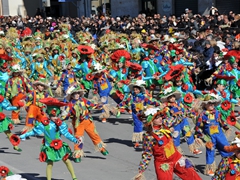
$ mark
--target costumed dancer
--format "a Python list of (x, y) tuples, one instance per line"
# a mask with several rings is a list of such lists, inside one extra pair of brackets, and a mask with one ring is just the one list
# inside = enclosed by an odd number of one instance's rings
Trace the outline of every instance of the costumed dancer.
[(209, 92), (218, 95), (220, 98), (221, 96), (221, 103), (217, 108), (217, 110), (219, 110), (221, 114), (221, 120), (225, 121), (228, 124), (234, 126), (238, 129), (240, 130), (240, 125), (238, 121), (237, 123), (237, 118), (235, 117), (234, 108), (237, 103), (238, 105), (240, 101), (237, 101), (239, 100), (233, 98), (232, 94), (227, 87), (229, 87), (229, 82), (230, 82), (236, 78), (234, 76), (216, 75), (217, 80), (215, 84), (216, 84), (216, 87), (208, 92), (208, 91), (205, 91), (205, 93), (209, 93)]
[(174, 117), (181, 117), (176, 125), (174, 125), (174, 131), (173, 136), (174, 144), (178, 150), (182, 153), (182, 150), (180, 146), (180, 141), (181, 131), (182, 133), (182, 134), (186, 139), (189, 149), (190, 152), (197, 155), (202, 153), (202, 151), (198, 150), (198, 146), (194, 139), (194, 137), (192, 133), (191, 134), (191, 129), (187, 118), (185, 112), (186, 114), (183, 104), (179, 100), (181, 97), (181, 92), (177, 91), (175, 87), (169, 87), (164, 90), (162, 94), (160, 94), (160, 101), (164, 104), (169, 117), (173, 116)]
[(9, 78), (10, 78), (8, 72), (8, 66), (10, 61), (12, 61), (12, 58), (5, 54), (1, 54), (0, 57), (0, 95), (6, 96), (5, 95), (5, 90), (6, 84)]
[(130, 69), (126, 66), (126, 62), (130, 61), (131, 57), (130, 53), (128, 51), (124, 50), (117, 50), (111, 55), (112, 65), (112, 70), (110, 71), (110, 75), (114, 77), (116, 81), (117, 82), (121, 80), (126, 80), (128, 75), (128, 70)]
[(149, 52), (148, 57), (144, 58), (142, 62), (141, 61), (142, 70), (143, 68), (142, 75), (143, 77), (141, 78), (145, 81), (146, 81), (147, 88), (154, 90), (155, 89), (150, 87), (153, 85), (156, 87), (158, 85), (162, 85), (163, 83), (162, 76), (164, 76), (165, 75), (167, 71), (164, 72), (162, 68), (158, 59), (155, 59), (155, 56), (156, 52), (152, 49), (149, 48)]
[(229, 90), (232, 92), (233, 98), (240, 100), (240, 69), (239, 71), (238, 66), (239, 60), (234, 56), (230, 56), (229, 60), (230, 66), (231, 64), (231, 68), (230, 70), (226, 72), (226, 75), (230, 76), (234, 76), (235, 78), (230, 81), (229, 84), (230, 85)]
[[(94, 94), (99, 94), (101, 103), (105, 105), (108, 104), (108, 96), (109, 96), (112, 89), (112, 85), (111, 85), (110, 81), (114, 81), (114, 79), (110, 76), (109, 76), (107, 71), (106, 70), (100, 63), (99, 63), (94, 64), (94, 65), (91, 75), (92, 73), (93, 78), (92, 81), (93, 79)], [(105, 123), (107, 119), (110, 115), (108, 116), (99, 117), (101, 118), (103, 123)], [(88, 80), (91, 80), (91, 78), (87, 77)], [(103, 108), (102, 112), (106, 111)], [(104, 113), (106, 113), (109, 111), (107, 110), (108, 111)]]
[[(88, 135), (91, 139), (94, 145), (96, 150), (101, 152), (104, 155), (108, 155), (108, 151), (106, 149), (106, 145), (103, 143), (101, 138), (97, 132), (94, 124), (93, 119), (90, 114), (90, 109), (102, 109), (102, 105), (96, 104), (94, 104), (88, 100), (82, 97), (84, 94), (85, 90), (75, 85), (68, 88), (67, 93), (67, 100), (69, 101), (68, 106), (67, 106), (62, 114), (62, 119), (65, 120), (71, 118), (74, 131), (75, 138), (79, 138), (84, 136), (84, 131), (86, 131)], [(73, 155), (74, 159), (75, 162), (79, 162), (81, 161), (81, 157), (83, 157), (83, 146), (78, 146), (80, 145), (76, 144), (74, 146), (74, 151)]]
[(61, 53), (61, 49), (59, 45), (57, 44), (59, 43), (54, 42), (51, 46), (52, 54), (51, 63), (53, 74), (54, 81), (53, 84), (55, 86), (57, 86), (57, 83), (62, 71), (62, 65), (61, 60), (62, 62), (65, 58), (65, 54), (63, 54)]
[[(75, 73), (73, 70), (73, 68), (72, 64), (69, 59), (65, 59), (63, 63), (64, 63), (63, 69), (64, 69), (63, 73), (62, 73), (57, 85), (56, 94), (60, 96), (61, 98), (62, 94), (62, 89), (63, 87), (64, 96), (66, 96), (67, 89), (73, 84), (77, 82), (76, 78)], [(66, 99), (63, 100), (66, 101)]]
[(11, 133), (11, 131), (14, 127), (14, 123), (10, 118), (6, 117), (4, 113), (3, 112), (2, 114), (3, 110), (11, 111), (19, 109), (19, 108), (24, 106), (24, 102), (23, 101), (25, 97), (23, 95), (22, 98), (17, 101), (15, 106), (11, 106), (10, 102), (1, 95), (0, 96), (0, 133), (3, 132), (4, 132), (9, 139), (13, 146), (14, 150), (16, 150), (20, 152), (22, 151), (18, 146), (18, 145), (20, 142), (19, 140), (18, 142), (18, 137), (15, 135)]
[(231, 156), (226, 158), (222, 158), (222, 159), (219, 164), (217, 169), (216, 170), (214, 175), (212, 178), (212, 180), (239, 180), (240, 178), (240, 133), (238, 132), (236, 132), (236, 136), (234, 140), (231, 144), (230, 146), (224, 146), (224, 149), (225, 151), (231, 153), (229, 152), (235, 153)]
[(167, 126), (172, 126), (176, 120), (172, 117), (168, 117), (165, 111), (158, 108), (150, 108), (145, 111), (141, 118), (142, 120), (144, 119), (147, 130), (144, 135), (142, 158), (139, 165), (139, 174), (135, 176), (134, 180), (143, 180), (144, 178), (143, 173), (147, 168), (152, 156), (154, 157), (154, 163), (156, 175), (158, 180), (173, 180), (173, 172), (182, 179), (185, 180), (192, 179), (197, 180), (201, 180), (201, 179), (195, 170), (191, 162), (185, 157), (181, 155), (174, 145), (172, 136), (171, 132)]
[(216, 106), (218, 106), (221, 102), (221, 101), (220, 97), (214, 94), (209, 94), (205, 95), (203, 100), (200, 105), (203, 109), (203, 110), (200, 114), (197, 119), (197, 122), (195, 127), (196, 137), (196, 141), (200, 143), (203, 142), (199, 138), (203, 137), (206, 141), (206, 163), (205, 174), (211, 176), (213, 176), (216, 169), (215, 158), (215, 149), (218, 149), (219, 152), (222, 157), (227, 157), (232, 155), (231, 153), (227, 152), (224, 150), (224, 146), (228, 146), (229, 144), (227, 139), (222, 129), (222, 128), (227, 132), (225, 133), (229, 133), (229, 128), (226, 122), (222, 121), (220, 111), (216, 110)]
[(142, 112), (145, 107), (149, 105), (158, 106), (160, 106), (160, 103), (157, 101), (153, 99), (149, 99), (145, 92), (146, 91), (144, 87), (145, 83), (145, 81), (141, 80), (136, 80), (135, 82), (130, 84), (129, 86), (130, 92), (129, 97), (127, 98), (118, 105), (117, 104), (117, 108), (121, 111), (122, 107), (123, 108), (131, 107), (132, 112), (132, 116), (134, 124), (133, 134), (132, 139), (133, 145), (134, 143), (134, 148), (138, 148), (140, 146), (139, 142), (142, 142), (143, 129), (143, 125), (142, 121), (139, 120), (138, 115), (138, 114)]
[(41, 99), (49, 97), (49, 95), (47, 91), (49, 88), (48, 84), (46, 84), (46, 81), (45, 77), (40, 78), (36, 81), (35, 81), (32, 83), (34, 88), (34, 90), (30, 93), (27, 94), (26, 103), (26, 108), (27, 114), (26, 119), (25, 126), (22, 131), (22, 133), (25, 133), (29, 131), (33, 128), (37, 121), (40, 122), (43, 117), (45, 117), (45, 115), (43, 111), (44, 104), (40, 102), (40, 98)]
[(44, 58), (44, 57), (46, 54), (46, 53), (43, 49), (39, 49), (41, 50), (34, 51), (33, 58), (34, 62), (31, 65), (31, 73), (29, 77), (30, 79), (33, 78), (33, 80), (37, 80), (39, 77), (39, 75), (44, 75), (49, 81), (49, 79), (52, 75), (51, 71), (47, 68), (48, 63)]
[(87, 98), (88, 94), (88, 93), (93, 87), (92, 81), (88, 81), (86, 78), (87, 74), (91, 73), (91, 67), (97, 62), (91, 58), (89, 58), (90, 55), (94, 53), (94, 49), (93, 49), (89, 46), (83, 45), (79, 45), (78, 47), (78, 51), (79, 51), (81, 55), (80, 56), (79, 64), (77, 64), (74, 68), (75, 73), (76, 71), (76, 77), (79, 78), (79, 82), (81, 82), (82, 83), (84, 87), (87, 92), (85, 95)]
[[(6, 88), (6, 99), (8, 99), (14, 107), (15, 106), (16, 106), (18, 101), (26, 94), (31, 92), (32, 91), (33, 91), (30, 80), (23, 76), (23, 68), (22, 70), (19, 64), (16, 64), (11, 67), (11, 78), (7, 81)], [(12, 120), (13, 120), (15, 124), (19, 124), (20, 122), (19, 118), (20, 110), (19, 108), (18, 110), (16, 110), (12, 111)]]
[(71, 175), (73, 180), (77, 180), (71, 161), (68, 159), (71, 154), (71, 150), (67, 143), (63, 142), (60, 135), (65, 136), (69, 140), (79, 145), (82, 143), (80, 139), (77, 139), (72, 135), (68, 132), (68, 128), (67, 124), (58, 117), (61, 113), (60, 108), (67, 105), (67, 104), (59, 101), (59, 100), (52, 98), (44, 98), (39, 101), (47, 106), (46, 112), (48, 116), (41, 119), (41, 121), (36, 123), (36, 126), (30, 131), (20, 136), (19, 138), (23, 140), (30, 136), (39, 135), (44, 134), (43, 144), (42, 144), (39, 157), (40, 162), (47, 162), (47, 167), (46, 172), (47, 180), (51, 180), (53, 163), (62, 160), (67, 167)]

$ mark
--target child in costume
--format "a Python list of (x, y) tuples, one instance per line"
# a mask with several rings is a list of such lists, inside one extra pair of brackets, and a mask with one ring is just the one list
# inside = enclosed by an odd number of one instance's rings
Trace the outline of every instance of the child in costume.
[[(100, 97), (101, 103), (106, 104), (108, 104), (108, 96), (109, 96), (112, 89), (112, 84), (111, 86), (110, 80), (113, 81), (113, 79), (109, 76), (107, 72), (100, 63), (96, 63), (92, 72), (93, 78), (94, 94), (96, 94), (98, 93)], [(106, 117), (103, 117), (102, 120), (103, 123), (107, 122), (106, 121)], [(106, 110), (102, 110), (103, 113)]]
[[(234, 126), (238, 129), (240, 130), (240, 124), (236, 120), (234, 112), (234, 108), (237, 103), (238, 105), (240, 101), (237, 101), (239, 100), (233, 98), (232, 94), (227, 87), (229, 87), (229, 81), (231, 81), (236, 78), (233, 76), (218, 75), (214, 76), (218, 79), (215, 80), (217, 80), (215, 84), (217, 85), (211, 90), (209, 92), (207, 91), (204, 93), (210, 93), (208, 92), (218, 95), (220, 98), (221, 96), (221, 103), (217, 108), (217, 110), (219, 110), (221, 114), (221, 120), (225, 121), (226, 122), (230, 125)], [(233, 118), (230, 116), (234, 116)], [(236, 84), (235, 85), (236, 87)]]
[(5, 54), (1, 54), (0, 57), (0, 95), (6, 96), (5, 95), (5, 87), (8, 80), (10, 78), (8, 72), (8, 62), (12, 60), (12, 58)]
[(230, 152), (234, 153), (233, 155), (227, 158), (222, 158), (222, 159), (219, 164), (217, 169), (216, 170), (214, 175), (212, 178), (212, 180), (239, 180), (240, 178), (240, 133), (238, 132), (236, 132), (236, 136), (234, 141), (232, 142), (230, 146), (225, 146), (224, 149), (226, 152)]
[(206, 146), (206, 163), (205, 174), (211, 176), (213, 176), (216, 169), (215, 160), (214, 162), (215, 153), (215, 149), (219, 149), (218, 150), (222, 157), (226, 157), (231, 156), (231, 153), (229, 153), (224, 150), (224, 146), (228, 146), (229, 144), (225, 135), (222, 129), (223, 128), (226, 132), (226, 134), (229, 129), (230, 130), (226, 122), (222, 121), (220, 111), (216, 110), (216, 106), (218, 106), (221, 102), (221, 101), (220, 97), (214, 94), (209, 94), (205, 95), (203, 100), (200, 105), (203, 109), (203, 110), (200, 114), (197, 119), (197, 122), (195, 128), (196, 135), (195, 136), (199, 139), (195, 139), (200, 143), (201, 142), (199, 138), (204, 137), (205, 134)]
[(131, 93), (128, 98), (127, 98), (123, 101), (117, 106), (120, 111), (124, 108), (125, 110), (127, 107), (131, 107), (132, 112), (132, 116), (134, 124), (134, 128), (133, 132), (132, 141), (134, 143), (134, 147), (136, 148), (139, 147), (139, 142), (142, 142), (143, 126), (142, 120), (141, 122), (138, 117), (139, 112), (140, 114), (144, 108), (145, 107), (149, 105), (160, 106), (160, 103), (155, 100), (151, 99), (149, 99), (145, 93), (145, 87), (144, 89), (145, 81), (141, 80), (137, 80), (135, 83), (131, 83), (129, 86), (130, 91)]
[(144, 136), (142, 158), (139, 165), (139, 175), (135, 176), (135, 180), (141, 180), (144, 178), (143, 173), (147, 168), (147, 167), (153, 155), (154, 157), (154, 163), (156, 175), (158, 180), (164, 179), (165, 180), (173, 180), (173, 172), (182, 179), (185, 180), (193, 179), (196, 180), (201, 180), (201, 179), (195, 170), (193, 166), (189, 160), (181, 155), (174, 145), (172, 136), (171, 132), (168, 127), (173, 125), (176, 120), (172, 117), (168, 117), (165, 110), (161, 110), (158, 108), (150, 108), (145, 110), (143, 115), (140, 119), (145, 119), (145, 125), (147, 130)]
[(35, 81), (36, 80), (38, 79), (40, 75), (44, 75), (48, 80), (52, 75), (51, 71), (47, 68), (48, 62), (44, 59), (45, 53), (45, 51), (43, 50), (38, 50), (37, 52), (33, 54), (34, 61), (31, 65), (31, 73), (29, 77), (31, 79), (32, 77)]
[(46, 172), (47, 180), (51, 180), (53, 163), (62, 160), (67, 167), (71, 175), (73, 180), (77, 180), (71, 161), (68, 159), (71, 153), (71, 150), (67, 143), (63, 142), (60, 135), (65, 136), (69, 140), (77, 144), (81, 144), (81, 140), (77, 139), (68, 132), (67, 124), (58, 117), (61, 112), (60, 108), (67, 105), (54, 98), (45, 98), (38, 101), (47, 106), (46, 112), (48, 116), (41, 119), (41, 122), (37, 122), (35, 127), (30, 131), (26, 133), (21, 135), (20, 138), (24, 140), (29, 136), (38, 135), (44, 134), (43, 144), (42, 144), (39, 157), (40, 162), (47, 162), (47, 167)]
[[(19, 64), (16, 64), (11, 67), (11, 78), (7, 81), (6, 88), (6, 99), (8, 99), (11, 103), (12, 105), (16, 106), (16, 104), (25, 94), (30, 92), (33, 90), (30, 80), (23, 76), (23, 68), (22, 70)], [(16, 125), (20, 123), (19, 116), (20, 111), (19, 109), (17, 110), (12, 111), (12, 119)]]
[[(101, 152), (104, 155), (108, 155), (108, 151), (106, 150), (106, 146), (102, 141), (99, 135), (96, 130), (96, 128), (93, 122), (93, 119), (90, 114), (90, 109), (102, 109), (102, 105), (96, 104), (94, 104), (88, 100), (80, 96), (84, 95), (84, 90), (78, 86), (75, 86), (75, 85), (70, 87), (67, 91), (67, 98), (69, 102), (67, 106), (62, 114), (62, 119), (65, 120), (71, 118), (75, 137), (78, 138), (83, 137), (84, 133), (84, 131), (86, 131), (95, 146), (96, 150)], [(73, 157), (75, 158), (75, 162), (80, 162), (83, 155), (83, 146), (80, 146), (77, 144), (74, 145), (74, 150)]]
[(45, 81), (45, 78), (39, 78), (39, 80), (33, 82), (33, 85), (34, 89), (31, 93), (27, 94), (26, 103), (27, 116), (26, 117), (25, 127), (23, 128), (22, 133), (24, 133), (31, 130), (34, 126), (37, 120), (39, 123), (44, 116), (45, 118), (45, 115), (43, 111), (43, 108), (44, 104), (40, 102), (40, 98), (41, 99), (49, 97), (49, 95), (47, 91), (49, 88)]
[(174, 117), (180, 117), (178, 122), (174, 125), (174, 131), (173, 136), (174, 144), (179, 151), (182, 152), (182, 150), (180, 146), (180, 140), (181, 132), (186, 138), (187, 143), (189, 147), (190, 152), (197, 155), (202, 153), (202, 151), (198, 150), (197, 147), (198, 147), (194, 140), (194, 137), (192, 133), (191, 134), (191, 129), (187, 118), (185, 113), (186, 113), (183, 105), (179, 100), (181, 97), (181, 92), (177, 91), (175, 87), (167, 87), (161, 95), (160, 100), (165, 105), (165, 109), (168, 113), (169, 117), (173, 116)]
[(230, 87), (229, 85), (229, 90), (231, 91), (234, 98), (240, 100), (240, 70), (238, 68), (238, 62), (236, 58), (237, 57), (232, 56), (229, 58), (229, 62), (231, 66), (231, 70), (230, 70), (225, 73), (226, 75), (236, 77), (230, 81), (229, 83)]
[(16, 102), (16, 106), (11, 106), (10, 102), (1, 95), (0, 96), (0, 133), (3, 132), (4, 132), (9, 139), (12, 144), (14, 149), (20, 152), (22, 151), (18, 146), (19, 143), (17, 139), (17, 136), (11, 133), (11, 129), (12, 130), (14, 126), (13, 125), (14, 123), (10, 118), (6, 117), (4, 113), (1, 112), (4, 110), (6, 110), (11, 111), (16, 110), (23, 106), (24, 106), (23, 100), (24, 98), (24, 96)]
[(64, 65), (64, 69), (63, 73), (62, 73), (57, 85), (56, 93), (60, 96), (62, 95), (62, 88), (63, 86), (64, 97), (66, 94), (66, 92), (68, 88), (69, 88), (71, 84), (76, 83), (77, 80), (76, 79), (75, 73), (72, 68), (72, 63), (68, 60), (70, 59), (65, 59)]
[[(94, 49), (93, 49), (89, 46), (84, 45), (80, 45), (78, 48), (79, 51), (81, 55), (80, 54), (80, 59), (78, 64), (74, 67), (74, 70), (76, 73), (77, 78), (79, 78), (81, 83), (82, 83), (86, 91), (89, 92), (92, 88), (93, 86), (92, 81), (87, 80), (87, 74), (91, 73), (91, 67), (97, 62), (91, 58), (88, 57), (94, 53)], [(85, 95), (87, 98), (88, 94), (88, 93), (86, 93)]]

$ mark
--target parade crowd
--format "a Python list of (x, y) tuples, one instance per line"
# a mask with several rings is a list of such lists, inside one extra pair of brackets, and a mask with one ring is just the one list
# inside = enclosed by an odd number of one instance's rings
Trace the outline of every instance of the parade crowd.
[[(202, 153), (201, 148), (206, 148), (206, 163), (204, 173), (214, 180), (227, 180), (240, 179), (240, 131), (236, 133), (236, 138), (230, 144), (228, 138), (233, 128), (240, 130), (239, 115), (235, 108), (240, 105), (240, 14), (231, 11), (227, 14), (220, 14), (216, 8), (212, 7), (209, 15), (192, 14), (191, 10), (187, 9), (180, 17), (155, 14), (151, 16), (144, 14), (140, 14), (136, 17), (125, 16), (117, 17), (104, 16), (80, 17), (75, 18), (67, 17), (44, 17), (39, 13), (35, 17), (7, 16), (0, 17), (0, 132), (5, 133), (13, 147), (18, 152), (30, 150), (23, 147), (20, 142), (25, 140), (30, 141), (28, 137), (38, 135), (43, 139), (39, 155), (39, 161), (47, 163), (46, 172), (46, 180), (51, 180), (53, 163), (59, 161), (63, 161), (70, 173), (72, 179), (77, 180), (72, 163), (68, 158), (72, 157), (75, 163), (80, 163), (84, 155), (84, 145), (83, 136), (85, 131), (90, 138), (94, 146), (95, 150), (106, 156), (110, 153), (96, 130), (92, 113), (96, 110), (101, 111), (99, 118), (103, 123), (107, 123), (110, 116), (121, 118), (121, 114), (131, 113), (133, 121), (133, 133), (132, 137), (133, 149), (142, 148), (142, 156), (138, 168), (139, 173), (133, 178), (137, 180), (143, 180), (145, 171), (153, 156), (157, 180), (173, 180), (173, 172), (182, 179), (187, 180), (192, 179), (196, 180), (201, 179), (190, 159), (185, 156), (181, 146), (183, 137), (191, 153), (196, 156)], [(9, 180), (25, 179), (18, 175), (13, 173), (8, 167), (0, 166), (0, 179)], [(20, 136), (12, 132), (15, 124), (25, 123)], [(222, 157), (219, 165), (215, 163), (215, 153), (217, 149)], [(61, 139), (62, 135), (74, 144), (73, 152), (69, 145)], [(115, 108), (109, 105), (109, 98), (113, 99), (116, 104)], [(23, 110), (27, 112), (26, 117), (20, 118), (19, 113)], [(12, 111), (11, 118), (5, 115), (3, 110)], [(194, 130), (189, 126), (194, 123)]]

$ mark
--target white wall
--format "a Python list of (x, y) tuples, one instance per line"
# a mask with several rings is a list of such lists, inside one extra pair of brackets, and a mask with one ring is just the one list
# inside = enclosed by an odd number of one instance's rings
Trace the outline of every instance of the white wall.
[(8, 16), (9, 15), (13, 16), (16, 15), (22, 15), (24, 18), (27, 14), (28, 15), (32, 16), (35, 15), (36, 11), (37, 8), (41, 8), (42, 6), (42, 0), (8, 0), (9, 12)]
[(137, 0), (112, 0), (111, 3), (111, 13), (113, 17), (125, 15), (129, 15), (133, 17), (137, 16), (139, 12), (139, 1)]

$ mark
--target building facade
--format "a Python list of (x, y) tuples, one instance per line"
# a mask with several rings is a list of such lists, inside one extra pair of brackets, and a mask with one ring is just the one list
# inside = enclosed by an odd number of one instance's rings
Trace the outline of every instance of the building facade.
[(240, 0), (176, 0), (0, 0), (0, 15), (10, 16), (18, 15), (27, 16), (25, 15), (34, 16), (37, 8), (44, 9), (47, 16), (69, 16), (73, 17), (82, 16), (90, 16), (93, 9), (96, 10), (96, 8), (104, 3), (111, 3), (111, 13), (113, 17), (125, 15), (136, 16), (140, 13), (144, 13), (149, 14), (158, 13), (162, 15), (169, 15), (174, 14), (179, 17), (184, 11), (186, 7), (192, 10), (195, 15), (196, 13), (203, 14), (207, 14), (212, 6), (213, 5), (219, 9), (220, 13), (226, 13), (231, 10), (236, 13), (240, 13)]
[(208, 14), (211, 7), (213, 6), (217, 7), (221, 14), (222, 13), (226, 13), (232, 10), (236, 13), (240, 13), (240, 0), (186, 0), (114, 0), (114, 3), (111, 3), (111, 8), (112, 16), (114, 17), (118, 16), (127, 15), (135, 16), (140, 13), (144, 13), (149, 14), (154, 13), (158, 13), (162, 15), (168, 15), (175, 14), (176, 16), (180, 16), (184, 11), (187, 8), (193, 11), (194, 14)]

